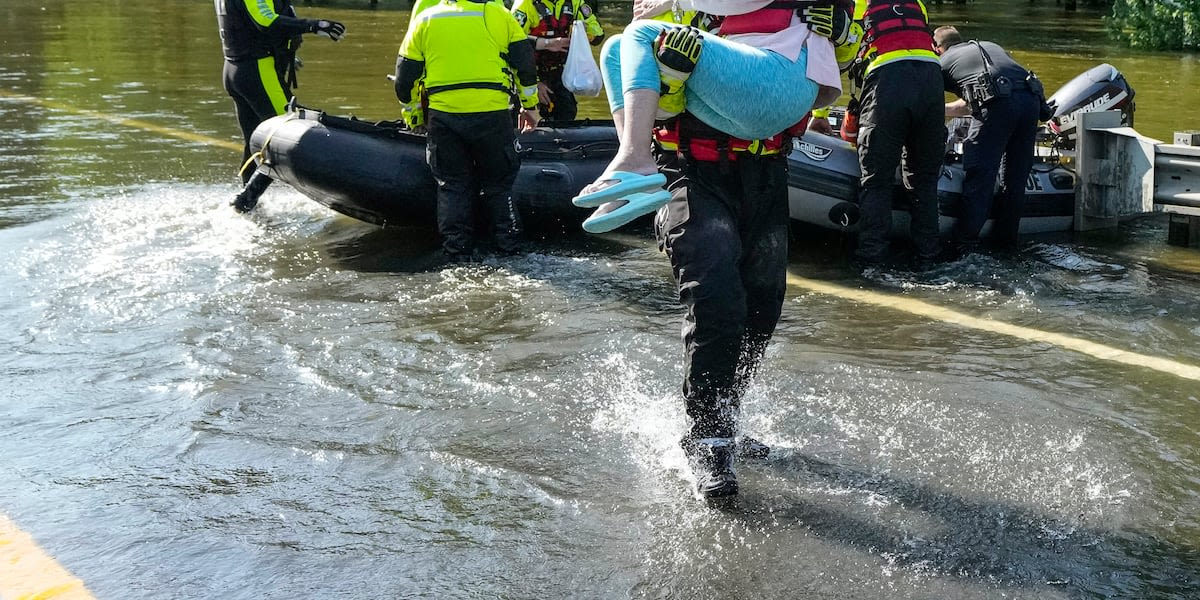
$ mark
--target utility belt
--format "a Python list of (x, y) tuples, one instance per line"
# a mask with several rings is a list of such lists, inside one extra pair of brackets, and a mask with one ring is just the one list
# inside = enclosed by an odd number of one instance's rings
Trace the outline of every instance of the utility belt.
[(657, 124), (654, 130), (654, 139), (657, 150), (674, 153), (687, 160), (724, 163), (738, 160), (739, 156), (778, 156), (786, 154), (791, 149), (791, 140), (796, 132), (803, 132), (807, 127), (809, 116), (787, 130), (768, 138), (756, 140), (745, 140), (728, 135), (700, 121), (689, 113), (685, 112), (677, 116)]
[(429, 97), (440, 92), (469, 89), (484, 89), (502, 92), (510, 98), (510, 105), (514, 104), (518, 106), (522, 104), (516, 91), (510, 86), (496, 82), (464, 82), (426, 87), (424, 79), (419, 79), (414, 85), (411, 95), (412, 100), (411, 104), (402, 104), (401, 112), (403, 121), (409, 128), (414, 130), (427, 124), (427, 114), (430, 109)]

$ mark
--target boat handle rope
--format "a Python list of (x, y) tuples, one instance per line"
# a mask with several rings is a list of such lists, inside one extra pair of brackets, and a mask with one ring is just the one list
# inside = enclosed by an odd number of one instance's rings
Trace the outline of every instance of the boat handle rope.
[(259, 151), (252, 154), (241, 167), (238, 172), (240, 178), (245, 170), (258, 159), (263, 158), (270, 142), (274, 135), (282, 125), (298, 117), (298, 112), (289, 111), (286, 115), (286, 118), (282, 120), (273, 127), (264, 140), (263, 144)]

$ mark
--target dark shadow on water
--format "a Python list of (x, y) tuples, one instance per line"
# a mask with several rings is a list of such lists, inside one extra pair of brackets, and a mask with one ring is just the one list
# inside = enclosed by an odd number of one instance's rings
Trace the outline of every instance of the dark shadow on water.
[[(1021, 506), (979, 498), (970, 498), (928, 485), (820, 460), (791, 449), (775, 449), (768, 460), (741, 463), (743, 487), (738, 503), (721, 511), (749, 528), (760, 531), (804, 529), (818, 536), (892, 560), (899, 567), (978, 583), (982, 586), (1039, 589), (1076, 598), (1191, 599), (1200, 587), (1200, 548), (1163, 540), (1152, 532), (1125, 529), (1107, 530), (1060, 516), (1047, 515)], [(826, 486), (837, 491), (881, 497), (880, 508), (812, 501), (801, 489)]]

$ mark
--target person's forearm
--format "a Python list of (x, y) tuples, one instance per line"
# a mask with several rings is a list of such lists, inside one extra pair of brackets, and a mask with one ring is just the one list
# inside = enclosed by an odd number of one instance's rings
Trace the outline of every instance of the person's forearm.
[(413, 102), (412, 91), (415, 83), (424, 74), (424, 61), (418, 61), (406, 58), (402, 56), (397, 59), (395, 78), (395, 92), (398, 100), (405, 104)]
[(969, 115), (970, 113), (966, 100), (961, 99), (945, 104), (945, 117), (960, 117)]
[(537, 75), (533, 52), (533, 44), (523, 40), (509, 43), (508, 61), (516, 73), (518, 82), (522, 86), (532, 86), (537, 84)]
[(633, 19), (646, 19), (658, 16), (668, 11), (673, 4), (673, 0), (634, 0), (633, 5)]

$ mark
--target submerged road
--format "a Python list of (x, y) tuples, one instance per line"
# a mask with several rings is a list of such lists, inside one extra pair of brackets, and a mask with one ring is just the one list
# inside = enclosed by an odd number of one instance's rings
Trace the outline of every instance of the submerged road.
[[(1151, 370), (1187, 381), (1200, 381), (1200, 366), (1144, 354), (1077, 337), (972, 315), (910, 297), (828, 282), (791, 273), (788, 280), (795, 293), (811, 292), (846, 301), (849, 305), (862, 304), (906, 313), (933, 321), (989, 334), (1048, 344), (1097, 359), (1130, 367)], [(92, 598), (85, 584), (58, 564), (40, 548), (30, 535), (20, 530), (6, 517), (0, 514), (0, 598)], [(132, 119), (67, 105), (0, 89), (0, 98), (84, 117), (117, 126), (132, 128), (189, 142), (238, 151), (242, 146), (234, 142), (196, 134), (140, 119)]]

